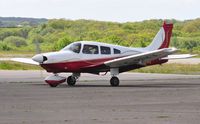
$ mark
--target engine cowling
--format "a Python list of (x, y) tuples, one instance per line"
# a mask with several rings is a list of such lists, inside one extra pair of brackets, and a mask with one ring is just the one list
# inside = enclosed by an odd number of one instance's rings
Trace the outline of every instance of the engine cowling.
[(45, 78), (45, 82), (51, 86), (51, 87), (55, 87), (60, 84), (66, 81), (66, 78), (61, 76), (53, 75), (54, 76), (49, 76)]

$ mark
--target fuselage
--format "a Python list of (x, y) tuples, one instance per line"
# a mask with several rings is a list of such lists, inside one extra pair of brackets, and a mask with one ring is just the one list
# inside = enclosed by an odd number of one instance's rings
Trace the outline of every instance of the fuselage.
[[(83, 69), (88, 68), (93, 66), (102, 65), (103, 65), (104, 62), (110, 60), (126, 56), (133, 55), (141, 53), (146, 52), (146, 50), (142, 48), (133, 48), (115, 45), (98, 42), (88, 41), (80, 41), (70, 44), (61, 50), (57, 52), (44, 53), (39, 55), (35, 55), (38, 56), (32, 59), (38, 61), (35, 59), (41, 59), (40, 62), (41, 67), (42, 67), (49, 72), (57, 73), (62, 72), (86, 72), (88, 71)], [(98, 72), (104, 71), (108, 71), (108, 68), (107, 70), (105, 66), (104, 69), (96, 70)]]

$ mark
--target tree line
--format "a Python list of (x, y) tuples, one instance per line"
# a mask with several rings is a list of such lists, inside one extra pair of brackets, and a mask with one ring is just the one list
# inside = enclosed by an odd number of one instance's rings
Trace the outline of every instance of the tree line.
[[(96, 41), (103, 42), (120, 45), (134, 47), (144, 47), (148, 45), (153, 39), (155, 35), (158, 31), (162, 25), (163, 20), (147, 20), (139, 22), (129, 22), (123, 23), (111, 22), (107, 22), (91, 20), (75, 20), (55, 19), (51, 19), (46, 22), (41, 24), (37, 26), (24, 25), (23, 27), (9, 28), (0, 28), (0, 51), (23, 51), (21, 52), (30, 51), (35, 52), (35, 43), (37, 42), (40, 44), (42, 52), (53, 51), (59, 50), (70, 43), (77, 41), (85, 40), (90, 41)], [(173, 35), (171, 41), (171, 46), (181, 49), (181, 51), (185, 52), (193, 52), (198, 53), (200, 50), (200, 19), (195, 19), (193, 20), (188, 20), (184, 21), (172, 20), (174, 23)]]

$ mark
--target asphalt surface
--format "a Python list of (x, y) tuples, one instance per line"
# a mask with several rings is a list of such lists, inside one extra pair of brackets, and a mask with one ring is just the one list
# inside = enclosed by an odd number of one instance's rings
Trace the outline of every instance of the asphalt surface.
[[(119, 76), (121, 83), (119, 87), (109, 87), (109, 76), (96, 76), (87, 74), (83, 74), (82, 76), (74, 87), (68, 87), (65, 83), (55, 88), (51, 88), (41, 80), (48, 75), (46, 72), (34, 71), (0, 71), (0, 124), (77, 124), (131, 124), (199, 124), (200, 120), (200, 75), (179, 75), (151, 74), (129, 73), (124, 73)], [(70, 74), (61, 74), (67, 76)]]

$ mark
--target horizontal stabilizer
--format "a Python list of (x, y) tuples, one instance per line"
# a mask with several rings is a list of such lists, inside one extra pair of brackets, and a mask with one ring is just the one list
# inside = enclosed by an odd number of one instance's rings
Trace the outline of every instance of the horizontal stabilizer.
[(170, 60), (175, 59), (182, 59), (191, 58), (195, 56), (196, 56), (198, 55), (185, 54), (180, 54), (178, 55), (168, 55), (168, 56), (161, 59), (165, 59)]
[(23, 63), (35, 65), (39, 65), (39, 63), (34, 61), (30, 58), (12, 58), (9, 60), (14, 61)]

